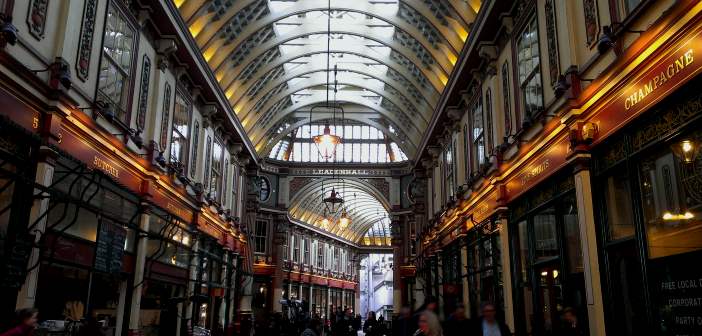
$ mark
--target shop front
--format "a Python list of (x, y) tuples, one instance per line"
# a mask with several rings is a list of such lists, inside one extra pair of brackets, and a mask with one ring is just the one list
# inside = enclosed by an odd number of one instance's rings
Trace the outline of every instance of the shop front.
[(101, 172), (89, 169), (83, 164), (60, 154), (56, 160), (53, 182), (45, 191), (51, 195), (46, 217), (46, 230), (40, 241), (41, 256), (36, 265), (29, 265), (29, 269), (38, 268), (40, 277), (37, 284), (35, 307), (41, 312), (42, 328), (68, 331), (84, 328), (91, 324), (98, 325), (109, 336), (123, 330), (129, 294), (131, 293), (130, 281), (134, 266), (135, 242), (138, 231), (138, 220), (141, 214), (139, 197), (120, 187)]
[(468, 300), (469, 304), (466, 310), (471, 317), (479, 316), (481, 304), (488, 302), (495, 304), (499, 312), (504, 312), (502, 292), (502, 275), (501, 258), (500, 237), (497, 223), (495, 219), (491, 217), (474, 227), (468, 232), (465, 238), (467, 257), (463, 265), (466, 265), (466, 272), (468, 287)]
[(572, 309), (577, 316), (581, 327), (587, 326), (586, 294), (577, 205), (573, 177), (570, 171), (564, 172), (548, 179), (532, 190), (510, 203), (509, 231), (511, 235), (513, 278), (513, 289), (515, 301), (515, 327), (518, 334), (557, 335), (562, 325), (562, 314), (568, 309)]
[(652, 330), (661, 335), (689, 335), (702, 334), (702, 268), (697, 266), (702, 255), (702, 174), (702, 95), (699, 90), (702, 79), (698, 76), (596, 148), (593, 155), (596, 159), (593, 181), (598, 215), (598, 227), (603, 248), (601, 261), (608, 320), (608, 333), (623, 335), (646, 334)]
[(443, 297), (443, 302), (444, 316), (449, 316), (455, 309), (462, 300), (462, 287), (461, 266), (462, 268), (460, 241), (458, 240), (453, 243), (448, 245), (440, 252), (441, 258), (441, 282)]

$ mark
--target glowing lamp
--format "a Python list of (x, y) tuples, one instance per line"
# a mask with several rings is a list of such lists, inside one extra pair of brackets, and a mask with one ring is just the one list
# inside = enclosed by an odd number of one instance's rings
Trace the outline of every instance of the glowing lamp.
[(331, 222), (326, 216), (321, 220), (321, 227), (326, 230), (328, 230), (330, 226)]
[(336, 135), (332, 135), (328, 124), (326, 124), (323, 131), (323, 134), (319, 135), (313, 137), (313, 140), (317, 147), (320, 155), (324, 160), (329, 160), (333, 158), (335, 154), (337, 145), (341, 142), (341, 138)]
[(700, 146), (691, 140), (687, 139), (679, 142), (673, 145), (672, 144), (672, 149), (675, 154), (685, 163), (693, 163), (697, 156)]
[(344, 229), (348, 227), (351, 223), (351, 219), (348, 215), (346, 211), (347, 210), (343, 210), (341, 215), (339, 219), (339, 225), (341, 229)]

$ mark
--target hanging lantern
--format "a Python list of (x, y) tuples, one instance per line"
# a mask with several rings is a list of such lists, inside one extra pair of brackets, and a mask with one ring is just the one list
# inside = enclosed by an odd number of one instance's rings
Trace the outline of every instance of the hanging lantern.
[(689, 164), (694, 162), (697, 157), (698, 153), (700, 149), (700, 145), (689, 139), (685, 139), (671, 146), (674, 154), (678, 156), (683, 163)]
[(336, 152), (337, 145), (341, 142), (341, 137), (336, 135), (332, 135), (329, 124), (325, 124), (323, 134), (319, 135), (313, 137), (313, 140), (317, 147), (320, 155), (325, 161), (327, 161), (333, 158)]
[(346, 209), (343, 209), (338, 222), (339, 222), (339, 227), (342, 229), (344, 229), (348, 227), (351, 223), (351, 221), (352, 221), (347, 212)]
[(344, 201), (343, 198), (339, 197), (338, 193), (332, 188), (331, 193), (330, 191), (330, 196), (323, 199), (323, 202), (325, 206), (325, 211), (330, 213), (332, 214), (336, 214), (340, 209)]

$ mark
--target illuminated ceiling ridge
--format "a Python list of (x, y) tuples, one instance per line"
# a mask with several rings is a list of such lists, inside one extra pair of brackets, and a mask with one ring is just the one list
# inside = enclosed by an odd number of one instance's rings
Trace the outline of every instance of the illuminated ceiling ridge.
[[(185, 22), (260, 155), (267, 155), (274, 145), (267, 142), (281, 126), (299, 124), (312, 107), (326, 102), (327, 36), (331, 38), (329, 48), (331, 52), (330, 68), (339, 68), (339, 90), (337, 99), (349, 109), (358, 111), (346, 117), (350, 120), (373, 126), (388, 134), (388, 123), (396, 129), (393, 135), (407, 140), (396, 144), (407, 154), (413, 155), (454, 66), (480, 7), (480, 0), (355, 0), (305, 0), (293, 1), (251, 0), (237, 1), (173, 0)], [(330, 118), (322, 114), (314, 119)]]

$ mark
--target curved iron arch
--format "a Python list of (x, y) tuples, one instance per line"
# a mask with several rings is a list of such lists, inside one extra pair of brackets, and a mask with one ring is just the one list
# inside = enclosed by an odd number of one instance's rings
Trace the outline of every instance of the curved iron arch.
[[(389, 57), (382, 57), (374, 55), (368, 53), (368, 48), (362, 48), (358, 46), (334, 46), (329, 52), (335, 54), (347, 54), (361, 56), (375, 61), (389, 67), (402, 74), (418, 88), (424, 88), (414, 75), (407, 76), (407, 68)], [(327, 54), (326, 46), (315, 46), (315, 48), (309, 48), (301, 52), (299, 51), (281, 57), (277, 57), (272, 61), (267, 63), (257, 70), (253, 76), (245, 81), (255, 81), (272, 69), (299, 58), (316, 54)], [(242, 84), (235, 85), (243, 81), (237, 76), (232, 75), (227, 71), (221, 69), (215, 72), (215, 77), (220, 78), (220, 83), (225, 92), (236, 92)], [(416, 69), (421, 72), (422, 79), (426, 80), (430, 87), (440, 93), (443, 89), (445, 84), (438, 74), (432, 72), (424, 67)]]
[[(318, 72), (323, 72), (327, 70), (325, 64), (308, 64), (302, 67), (297, 68), (290, 72), (285, 72), (284, 76), (268, 83), (262, 88), (258, 92), (253, 98), (247, 99), (246, 94), (256, 82), (254, 81), (248, 81), (244, 87), (237, 91), (243, 93), (240, 95), (233, 95), (229, 100), (233, 105), (240, 106), (249, 102), (249, 100), (253, 100), (278, 86), (279, 84), (307, 74)], [(356, 65), (346, 63), (337, 68), (340, 71), (352, 72), (374, 78), (387, 84), (394, 88), (403, 87), (401, 83), (386, 75), (379, 76)], [(439, 96), (437, 92), (429, 90), (422, 90), (414, 85), (403, 75), (405, 81), (407, 81), (429, 106), (433, 106), (438, 103)], [(239, 112), (243, 108), (234, 108)], [(244, 103), (240, 103), (243, 99)], [(365, 56), (358, 56), (365, 58)]]
[[(390, 137), (405, 153), (409, 157), (415, 154), (416, 150), (416, 144), (409, 138), (404, 141), (394, 134), (386, 127), (374, 121), (363, 118), (359, 118), (355, 116), (347, 116), (346, 119), (356, 121), (376, 128), (384, 132), (384, 135)], [(267, 157), (274, 146), (293, 130), (311, 122), (307, 119), (304, 119), (289, 126), (279, 133), (275, 134), (269, 143), (270, 144), (260, 148), (259, 154), (262, 154)], [(327, 118), (319, 117), (313, 117), (312, 122), (327, 120)], [(265, 138), (263, 136), (255, 145), (257, 148)], [(408, 145), (412, 146), (409, 148), (405, 147)]]
[[(408, 136), (420, 136), (423, 129), (428, 125), (418, 125), (412, 122), (410, 127), (415, 132), (410, 132), (408, 126), (398, 120), (396, 115), (382, 107), (374, 105), (367, 101), (358, 99), (358, 97), (344, 97), (344, 95), (337, 95), (337, 102), (346, 103), (352, 103), (366, 107), (383, 116), (390, 120)], [(265, 134), (266, 130), (278, 124), (278, 122), (289, 115), (298, 111), (303, 108), (317, 104), (326, 102), (326, 97), (319, 95), (313, 99), (304, 102), (287, 108), (283, 112), (276, 113), (276, 116), (264, 125), (258, 123), (247, 129), (253, 142), (257, 141), (259, 136)], [(327, 114), (327, 118), (332, 118), (331, 114)]]
[[(296, 6), (291, 6), (277, 13), (270, 12), (257, 20), (246, 25), (239, 35), (231, 44), (236, 48), (256, 32), (283, 19), (293, 16), (316, 11), (324, 11), (328, 9), (326, 1), (318, 0), (309, 0), (307, 1), (299, 1)], [(373, 17), (386, 22), (407, 33), (418, 42), (426, 47), (433, 46), (421, 31), (395, 14), (391, 16), (380, 16), (373, 11), (372, 4), (365, 4), (367, 8), (351, 8), (347, 5), (350, 1), (340, 0), (334, 0), (331, 7), (333, 11), (341, 11), (357, 13)], [(436, 31), (440, 34), (444, 44), (449, 47), (451, 52), (456, 55), (460, 52), (463, 42), (456, 32), (440, 24), (434, 15), (427, 15), (428, 9), (419, 2), (408, 0), (397, 2), (407, 5), (416, 11), (429, 22)], [(201, 32), (195, 36), (196, 41), (203, 49), (208, 48), (220, 29), (228, 24), (231, 19), (235, 18), (237, 12), (233, 12), (229, 19), (217, 21), (225, 21), (220, 25), (213, 25), (204, 36)], [(252, 0), (240, 7), (239, 11), (254, 3), (257, 0)], [(467, 32), (467, 26), (461, 25)], [(341, 2), (341, 6), (334, 3)]]
[[(315, 81), (305, 82), (280, 92), (271, 98), (261, 107), (261, 111), (266, 111), (266, 112), (282, 99), (283, 99), (303, 90), (326, 84), (326, 77)], [(372, 88), (354, 80), (347, 80), (342, 78), (338, 83), (339, 84), (362, 89), (372, 92), (386, 99), (398, 107), (405, 108), (404, 103), (401, 99), (403, 97), (397, 97), (389, 92), (378, 88)], [(423, 112), (433, 112), (432, 108), (428, 106), (418, 106), (411, 104), (423, 122), (427, 124), (429, 123), (428, 116), (421, 113)], [(253, 121), (257, 121), (258, 112), (253, 114), (249, 113), (241, 117), (242, 121), (248, 120), (250, 116), (254, 118)]]

